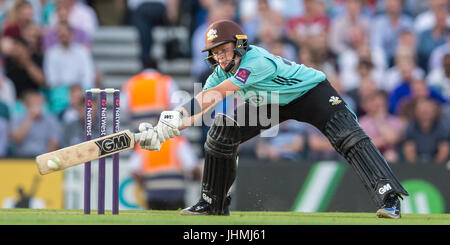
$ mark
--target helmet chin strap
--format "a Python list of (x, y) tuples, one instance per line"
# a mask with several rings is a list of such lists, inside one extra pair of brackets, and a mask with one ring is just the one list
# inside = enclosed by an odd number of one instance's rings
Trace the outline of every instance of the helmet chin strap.
[(231, 71), (235, 68), (236, 68), (236, 64), (237, 65), (235, 61), (236, 55), (236, 53), (234, 53), (233, 57), (228, 65), (223, 70), (227, 73)]

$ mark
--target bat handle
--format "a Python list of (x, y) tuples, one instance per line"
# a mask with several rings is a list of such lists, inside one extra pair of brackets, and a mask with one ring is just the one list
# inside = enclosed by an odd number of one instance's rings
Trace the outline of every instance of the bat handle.
[(141, 134), (142, 133), (135, 133), (134, 136), (135, 142), (138, 142), (140, 140)]

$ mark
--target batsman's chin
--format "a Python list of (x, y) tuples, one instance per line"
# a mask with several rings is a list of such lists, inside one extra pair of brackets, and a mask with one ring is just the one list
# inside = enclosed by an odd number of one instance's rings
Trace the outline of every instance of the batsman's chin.
[(225, 70), (230, 62), (222, 62), (224, 63), (219, 63), (220, 66), (222, 70)]

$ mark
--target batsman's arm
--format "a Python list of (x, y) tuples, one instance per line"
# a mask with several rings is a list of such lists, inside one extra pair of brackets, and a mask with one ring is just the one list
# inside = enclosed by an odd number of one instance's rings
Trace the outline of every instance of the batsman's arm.
[(183, 114), (182, 124), (179, 130), (182, 130), (192, 125), (197, 120), (202, 117), (204, 113), (228, 96), (233, 93), (242, 89), (233, 83), (228, 79), (227, 79), (215, 87), (205, 90), (204, 90), (191, 99), (190, 101), (176, 109)]

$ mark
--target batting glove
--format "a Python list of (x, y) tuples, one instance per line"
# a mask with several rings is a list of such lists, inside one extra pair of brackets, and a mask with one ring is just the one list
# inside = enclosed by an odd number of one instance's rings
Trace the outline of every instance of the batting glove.
[(140, 135), (140, 147), (143, 149), (154, 151), (159, 151), (161, 147), (161, 143), (158, 138), (158, 134), (150, 123), (140, 123), (139, 127)]
[(182, 125), (181, 112), (177, 111), (163, 111), (160, 116), (159, 122), (155, 128), (156, 133), (157, 132), (159, 140), (162, 143), (169, 139), (173, 138), (179, 135), (180, 135), (180, 133), (179, 129)]

